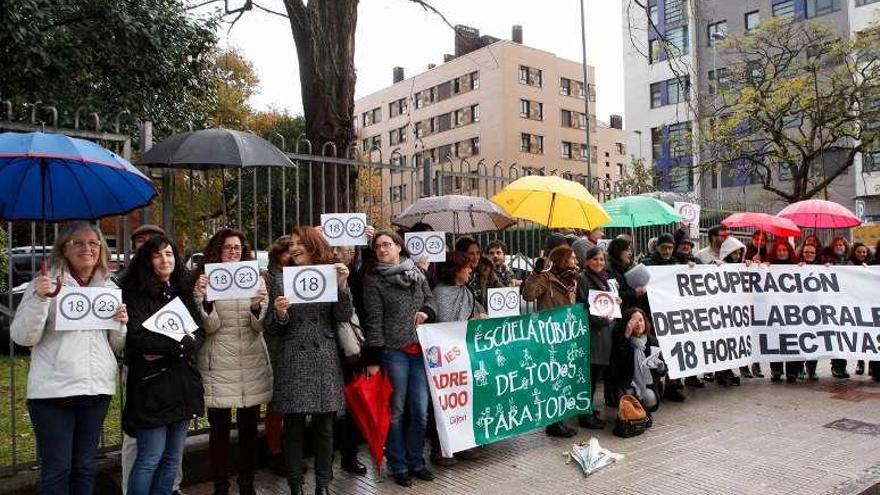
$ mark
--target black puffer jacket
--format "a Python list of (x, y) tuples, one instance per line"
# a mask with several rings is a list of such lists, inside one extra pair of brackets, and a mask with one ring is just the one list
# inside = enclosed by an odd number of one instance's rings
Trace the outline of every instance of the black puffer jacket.
[[(126, 385), (126, 400), (123, 415), (123, 427), (130, 435), (136, 429), (157, 427), (204, 415), (204, 392), (196, 361), (198, 350), (204, 342), (205, 335), (199, 313), (196, 309), (191, 289), (166, 285), (152, 290), (134, 293), (123, 290), (123, 298), (129, 314), (128, 332), (125, 353), (128, 370)], [(179, 342), (167, 336), (153, 332), (143, 327), (143, 322), (176, 297), (180, 298), (199, 327), (194, 333), (193, 338), (186, 336)], [(144, 356), (162, 356), (157, 359), (148, 360)]]

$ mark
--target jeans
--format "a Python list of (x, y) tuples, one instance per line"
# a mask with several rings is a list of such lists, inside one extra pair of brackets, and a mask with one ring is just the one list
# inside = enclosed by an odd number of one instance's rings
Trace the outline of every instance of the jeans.
[(385, 352), (384, 359), (384, 366), (389, 376), (393, 390), (391, 398), (392, 419), (386, 445), (386, 454), (389, 474), (396, 475), (417, 472), (425, 468), (425, 462), (423, 454), (425, 440), (429, 394), (428, 381), (421, 355), (410, 355), (398, 350)]
[[(137, 442), (135, 438), (123, 432), (123, 436), (120, 459), (122, 470), (122, 494), (127, 495), (128, 482), (133, 465), (137, 455)], [(182, 482), (182, 461), (178, 465), (173, 488), (175, 492), (179, 489)]]
[(137, 443), (137, 455), (129, 477), (127, 495), (168, 495), (172, 493), (176, 474), (184, 449), (189, 421), (184, 420), (177, 422), (153, 428), (138, 429), (135, 436)]
[[(232, 409), (220, 408), (208, 408), (207, 413), (210, 426), (209, 435), (209, 448), (215, 494), (223, 494), (229, 491), (230, 483), (228, 478), (229, 466), (229, 441), (232, 424)], [(257, 427), (260, 411), (260, 405), (246, 408), (237, 408), (236, 425), (238, 432), (238, 486), (243, 487), (253, 487), (256, 462), (257, 440)]]
[[(314, 439), (314, 463), (316, 487), (328, 487), (332, 476), (333, 436), (333, 426), (335, 419), (335, 412), (311, 414)], [(302, 481), (302, 473), (305, 421), (307, 414), (301, 413), (284, 414), (284, 450), (286, 459), (288, 476), (288, 484), (292, 493), (300, 493), (299, 488)]]
[(96, 471), (96, 453), (100, 438), (101, 429), (110, 403), (110, 395), (96, 395), (43, 399), (28, 399), (27, 404), (31, 421), (34, 427), (38, 452), (40, 460), (40, 495), (92, 495), (94, 491)]

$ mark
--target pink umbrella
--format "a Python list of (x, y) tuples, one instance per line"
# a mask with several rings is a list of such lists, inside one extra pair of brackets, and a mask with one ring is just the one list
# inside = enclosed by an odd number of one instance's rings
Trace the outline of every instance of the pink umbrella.
[(789, 219), (764, 213), (759, 213), (745, 212), (743, 213), (735, 213), (722, 220), (722, 224), (730, 228), (743, 227), (751, 227), (783, 237), (789, 237), (800, 236), (801, 232), (797, 225)]
[(791, 220), (800, 227), (823, 228), (847, 228), (861, 225), (861, 220), (845, 207), (837, 203), (824, 200), (812, 199), (797, 202), (788, 206), (778, 213), (777, 216), (787, 218)]

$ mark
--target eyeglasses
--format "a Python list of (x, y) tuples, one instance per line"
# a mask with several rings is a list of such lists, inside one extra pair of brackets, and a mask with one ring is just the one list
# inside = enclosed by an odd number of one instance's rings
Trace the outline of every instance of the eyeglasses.
[(384, 242), (382, 243), (377, 243), (375, 246), (376, 249), (384, 249), (389, 248), (395, 245), (395, 243), (391, 242)]
[(94, 240), (82, 241), (84, 240), (71, 240), (67, 242), (68, 246), (72, 247), (76, 249), (81, 249), (87, 246), (91, 250), (96, 250), (100, 248), (102, 244), (98, 241)]
[(221, 248), (226, 252), (242, 252), (242, 248), (243, 249), (241, 245), (225, 245)]

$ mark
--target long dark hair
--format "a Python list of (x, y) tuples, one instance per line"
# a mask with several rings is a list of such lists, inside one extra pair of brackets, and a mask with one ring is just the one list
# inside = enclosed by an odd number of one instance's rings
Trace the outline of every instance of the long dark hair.
[(455, 280), (457, 275), (464, 267), (468, 265), (468, 256), (462, 252), (458, 251), (453, 251), (447, 254), (447, 258), (445, 262), (439, 264), (438, 269), (438, 281), (443, 284), (451, 286), (455, 285)]
[(274, 240), (269, 249), (268, 257), (269, 261), (268, 268), (269, 271), (280, 271), (283, 267), (281, 261), (283, 254), (289, 251), (291, 242), (291, 235), (282, 235)]
[[(784, 238), (778, 238), (772, 245), (769, 255), (769, 264), (798, 264), (798, 256), (793, 246)], [(781, 260), (777, 258), (777, 250), (779, 247), (784, 247), (787, 251), (789, 257), (785, 260)]]
[(205, 272), (205, 265), (209, 263), (220, 263), (222, 259), (223, 246), (227, 238), (234, 237), (238, 237), (242, 247), (240, 258), (241, 262), (250, 260), (250, 250), (244, 233), (238, 230), (230, 228), (224, 228), (215, 233), (209, 240), (205, 248), (203, 256), (193, 273), (193, 277), (196, 278)]
[(651, 320), (643, 309), (637, 307), (633, 307), (624, 311), (620, 320), (620, 328), (625, 332), (627, 324), (632, 317), (637, 313), (641, 314), (644, 320), (645, 324), (645, 335), (648, 335), (652, 333), (652, 325)]
[[(628, 264), (626, 266), (621, 258), (622, 253), (631, 247), (632, 243), (624, 238), (618, 237), (609, 242), (607, 253), (608, 257), (607, 262), (609, 265), (613, 264), (623, 268), (628, 268)], [(629, 262), (632, 263), (632, 258)]]
[[(850, 250), (849, 263), (856, 265), (860, 265), (863, 263), (867, 263), (871, 262), (872, 258), (872, 254), (870, 248), (865, 244), (860, 242), (856, 242), (851, 246)], [(865, 260), (860, 261), (856, 259), (856, 250), (860, 247), (864, 247), (867, 251), (867, 255)]]
[(163, 235), (155, 235), (138, 250), (139, 255), (132, 258), (132, 263), (120, 281), (120, 285), (123, 291), (133, 294), (138, 293), (147, 293), (155, 296), (162, 289), (162, 285), (156, 277), (152, 264), (152, 256), (167, 246), (171, 246), (175, 261), (175, 266), (169, 280), (170, 285), (181, 295), (191, 295), (193, 290), (193, 280), (183, 261), (175, 244), (167, 237)]

